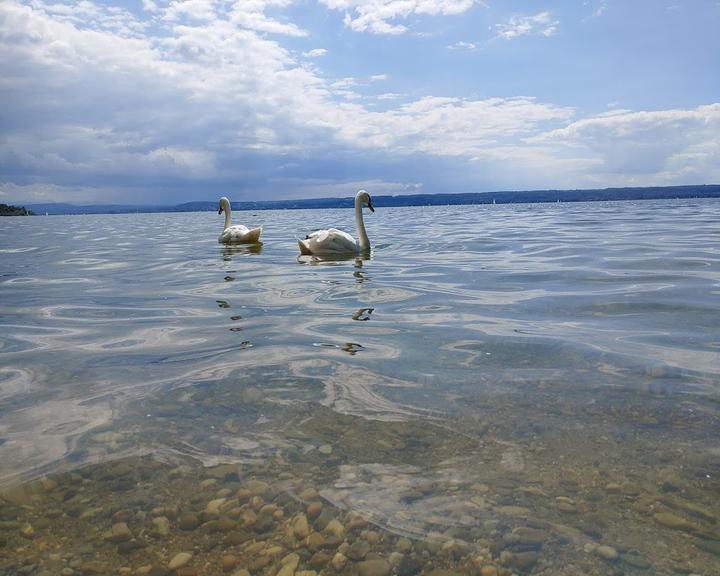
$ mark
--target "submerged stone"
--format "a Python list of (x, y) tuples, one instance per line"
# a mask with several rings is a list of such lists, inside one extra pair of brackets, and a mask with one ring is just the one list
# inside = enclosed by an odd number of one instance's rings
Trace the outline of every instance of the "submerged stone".
[(656, 522), (661, 525), (672, 529), (689, 532), (695, 531), (697, 527), (692, 523), (681, 517), (671, 513), (656, 513), (653, 517)]
[(360, 576), (387, 576), (390, 572), (391, 568), (389, 563), (385, 560), (381, 559), (374, 559), (359, 562), (355, 566)]
[(172, 571), (180, 568), (184, 566), (189, 563), (193, 556), (192, 553), (186, 552), (180, 552), (173, 557), (168, 564), (168, 569)]
[(606, 560), (611, 561), (615, 561), (618, 557), (618, 553), (616, 549), (610, 546), (606, 545), (600, 545), (594, 549), (595, 554)]
[(620, 561), (636, 568), (645, 570), (651, 567), (652, 565), (649, 561), (637, 554), (631, 553), (625, 553), (619, 555)]

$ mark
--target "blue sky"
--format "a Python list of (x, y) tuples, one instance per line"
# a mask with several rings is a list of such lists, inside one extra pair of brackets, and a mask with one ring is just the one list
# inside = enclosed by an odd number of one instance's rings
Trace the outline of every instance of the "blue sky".
[(214, 199), (223, 194), (237, 200), (348, 196), (362, 186), (374, 194), (477, 192), (499, 190), (720, 183), (720, 1), (712, 0), (479, 1), (475, 0), (147, 0), (65, 2), (2, 0), (0, 16), (0, 202), (29, 203), (38, 201), (160, 204)]

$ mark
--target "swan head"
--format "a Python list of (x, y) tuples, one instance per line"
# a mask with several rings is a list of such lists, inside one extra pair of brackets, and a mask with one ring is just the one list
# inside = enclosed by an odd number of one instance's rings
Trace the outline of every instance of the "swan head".
[(219, 201), (219, 205), (218, 214), (220, 214), (225, 210), (229, 209), (230, 207), (230, 203), (228, 199), (229, 198), (222, 196)]
[(365, 204), (369, 208), (371, 212), (375, 211), (372, 205), (372, 201), (370, 195), (364, 190), (359, 190), (356, 197), (361, 204)]

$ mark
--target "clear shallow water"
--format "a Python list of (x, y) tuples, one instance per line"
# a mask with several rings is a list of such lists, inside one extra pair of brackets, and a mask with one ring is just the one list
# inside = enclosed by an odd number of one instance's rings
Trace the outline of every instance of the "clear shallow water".
[[(595, 515), (608, 512), (606, 534), (618, 540), (630, 521), (607, 502), (606, 484), (628, 484), (663, 495), (663, 486), (720, 517), (720, 202), (696, 201), (378, 209), (364, 218), (374, 247), (371, 259), (323, 262), (299, 256), (293, 239), (316, 227), (332, 225), (353, 231), (351, 210), (246, 212), (233, 215), (238, 222), (265, 226), (261, 249), (221, 247), (216, 240), (222, 220), (214, 213), (5, 218), (0, 223), (0, 485), (7, 486), (39, 475), (138, 454), (191, 456), (205, 463), (273, 461), (296, 470), (312, 470), (323, 499), (343, 509), (360, 511), (392, 532), (422, 538), (457, 526), (482, 525), (497, 531), (497, 523), (541, 489), (549, 505), (532, 510), (545, 521), (557, 522), (557, 498), (569, 498), (582, 513), (586, 501)], [(711, 553), (700, 552), (701, 568), (718, 558)], [(648, 543), (664, 535), (650, 531)]]

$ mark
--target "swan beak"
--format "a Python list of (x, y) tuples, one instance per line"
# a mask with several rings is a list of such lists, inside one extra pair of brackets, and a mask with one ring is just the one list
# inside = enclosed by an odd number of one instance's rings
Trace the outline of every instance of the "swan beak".
[(375, 211), (372, 205), (371, 200), (368, 200), (368, 208), (369, 208), (371, 212), (373, 212)]
[(223, 211), (223, 209), (221, 205), (218, 210), (218, 214), (221, 214)]

